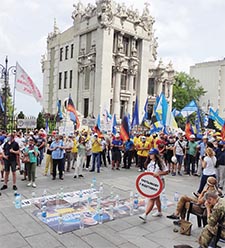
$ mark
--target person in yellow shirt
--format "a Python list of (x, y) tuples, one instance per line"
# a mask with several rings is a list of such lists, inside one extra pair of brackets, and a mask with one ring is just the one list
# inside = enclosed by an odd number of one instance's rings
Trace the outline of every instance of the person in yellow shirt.
[(75, 164), (77, 160), (78, 146), (77, 148), (78, 144), (77, 139), (76, 137), (73, 137), (73, 147), (71, 151), (71, 155), (72, 159), (71, 157), (72, 163), (72, 169), (75, 169)]
[(100, 173), (100, 165), (101, 165), (100, 161), (101, 157), (100, 157), (102, 149), (101, 143), (101, 139), (98, 138), (98, 134), (96, 133), (95, 132), (94, 136), (91, 141), (92, 141), (92, 170), (91, 168), (90, 172), (94, 172), (95, 170), (95, 164), (97, 160), (97, 173)]
[(137, 150), (137, 146), (140, 141), (140, 137), (139, 133), (136, 133), (133, 139), (135, 150), (134, 148), (133, 155), (134, 159), (135, 157), (136, 167), (138, 167), (138, 159)]
[(141, 142), (138, 143), (136, 148), (137, 150), (138, 159), (139, 169), (138, 171), (140, 172), (145, 170), (144, 165), (145, 162), (148, 155), (148, 153), (150, 149), (150, 145), (147, 141), (146, 143), (146, 137), (144, 136), (141, 137)]
[(157, 148), (157, 144), (156, 143), (158, 139), (158, 135), (155, 133), (151, 135), (149, 139), (149, 141), (151, 148), (155, 148), (156, 149)]

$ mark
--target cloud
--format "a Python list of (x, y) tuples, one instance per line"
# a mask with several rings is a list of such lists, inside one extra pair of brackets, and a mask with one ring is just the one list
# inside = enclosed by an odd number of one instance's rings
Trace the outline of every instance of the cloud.
[[(198, 62), (214, 59), (216, 60), (224, 57), (225, 31), (224, 19), (225, 7), (225, 0), (162, 0), (147, 0), (150, 4), (150, 12), (156, 21), (154, 25), (155, 33), (159, 40), (158, 57), (162, 57), (166, 65), (171, 60), (176, 70), (189, 72), (189, 67)], [(36, 84), (41, 88), (42, 82), (41, 64), (40, 63), (41, 57), (46, 51), (46, 37), (53, 29), (54, 17), (61, 31), (73, 25), (73, 21), (71, 15), (74, 9), (72, 4), (79, 2), (76, 0), (66, 0), (62, 1), (48, 0), (1, 0), (0, 19), (0, 63), (4, 63), (5, 55), (9, 56), (9, 64), (14, 65), (18, 60)], [(23, 109), (29, 113), (41, 110), (40, 105), (34, 102), (32, 98), (23, 98), (20, 93), (17, 100), (17, 110)], [(138, 8), (141, 14), (146, 0), (133, 1), (131, 0), (124, 0), (127, 6), (133, 5), (134, 9)], [(24, 100), (32, 102), (32, 110), (29, 105), (24, 106)], [(96, 0), (81, 0), (85, 5), (90, 1), (93, 5)]]

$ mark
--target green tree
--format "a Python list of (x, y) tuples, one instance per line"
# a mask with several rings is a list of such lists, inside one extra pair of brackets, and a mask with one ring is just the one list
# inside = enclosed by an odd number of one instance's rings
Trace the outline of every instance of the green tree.
[[(175, 82), (173, 86), (173, 104), (172, 108), (176, 108), (176, 109), (180, 110), (187, 105), (190, 101), (195, 100), (197, 104), (198, 104), (200, 97), (204, 95), (206, 92), (203, 87), (199, 86), (198, 85), (198, 80), (192, 77), (186, 73), (184, 72), (180, 72), (175, 75)], [(185, 122), (187, 120), (181, 117), (177, 117), (178, 126), (179, 126), (184, 129)], [(194, 115), (190, 118), (194, 120), (195, 116)]]
[(37, 129), (44, 128), (45, 128), (45, 121), (44, 116), (42, 112), (39, 112), (37, 119)]

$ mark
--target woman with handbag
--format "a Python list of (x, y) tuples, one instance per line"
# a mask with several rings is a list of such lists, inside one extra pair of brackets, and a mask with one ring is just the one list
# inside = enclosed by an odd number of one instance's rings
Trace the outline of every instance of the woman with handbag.
[(28, 180), (29, 180), (28, 184), (27, 185), (28, 187), (33, 186), (31, 187), (36, 188), (35, 180), (36, 170), (37, 162), (37, 158), (39, 153), (38, 151), (38, 147), (34, 145), (34, 139), (30, 137), (28, 141), (28, 145), (25, 147), (24, 152), (24, 156), (25, 156), (23, 160), (27, 167)]
[[(163, 182), (164, 184), (164, 180), (163, 175), (167, 175), (169, 173), (165, 163), (160, 157), (159, 152), (157, 149), (153, 148), (149, 151), (149, 154), (145, 163), (146, 166), (147, 164), (147, 171), (152, 172), (154, 173), (154, 177), (158, 177), (159, 176)], [(146, 209), (144, 214), (140, 215), (139, 218), (141, 218), (145, 223), (147, 219), (147, 216), (152, 210), (155, 204), (156, 204), (157, 208), (157, 212), (153, 213), (152, 216), (155, 217), (162, 217), (161, 206), (160, 196), (156, 196), (158, 197), (152, 199), (152, 198), (148, 201)]]

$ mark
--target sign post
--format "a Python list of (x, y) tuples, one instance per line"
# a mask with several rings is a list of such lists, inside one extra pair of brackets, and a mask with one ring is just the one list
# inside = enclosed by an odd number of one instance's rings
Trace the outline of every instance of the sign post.
[(136, 180), (136, 187), (139, 193), (145, 197), (150, 198), (155, 198), (158, 196), (159, 196), (163, 189), (163, 183), (160, 177), (153, 177), (154, 173), (150, 172), (144, 172), (139, 175)]

